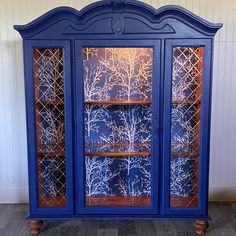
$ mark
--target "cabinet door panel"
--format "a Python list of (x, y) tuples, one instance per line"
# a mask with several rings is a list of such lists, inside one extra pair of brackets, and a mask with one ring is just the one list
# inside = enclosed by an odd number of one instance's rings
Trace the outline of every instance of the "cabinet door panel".
[(166, 166), (165, 170), (168, 170), (168, 176), (165, 180), (165, 187), (169, 190), (165, 192), (168, 196), (165, 206), (169, 212), (181, 211), (187, 215), (188, 209), (191, 210), (190, 214), (198, 213), (204, 210), (204, 206), (207, 199), (207, 195), (205, 187), (207, 179), (208, 158), (208, 144), (203, 142), (203, 137), (208, 137), (209, 125), (207, 120), (208, 112), (210, 108), (208, 99), (210, 94), (209, 85), (210, 81), (209, 64), (210, 58), (205, 56), (209, 55), (209, 47), (206, 41), (202, 41), (198, 45), (198, 41), (191, 40), (186, 43), (177, 40), (167, 41), (166, 48), (166, 56), (169, 60), (166, 63), (165, 110), (165, 116), (169, 116), (166, 120), (165, 128), (168, 132), (164, 133), (164, 162)]
[[(70, 138), (71, 134), (69, 135), (71, 114), (70, 113), (71, 108), (70, 95), (66, 93), (70, 92), (70, 84), (69, 43), (63, 42), (58, 43), (50, 41), (50, 43), (45, 42), (35, 42), (31, 41), (26, 43), (26, 48), (28, 48), (28, 56), (31, 52), (31, 63), (33, 71), (32, 77), (28, 76), (26, 83), (32, 82), (33, 88), (27, 90), (27, 109), (31, 110), (33, 107), (32, 111), (35, 133), (33, 129), (28, 136), (35, 135), (34, 154), (29, 156), (30, 165), (30, 183), (32, 190), (30, 194), (32, 202), (32, 212), (45, 213), (52, 208), (57, 212), (68, 212), (72, 210), (71, 205), (72, 189), (70, 188), (72, 183), (71, 175), (68, 171), (72, 162)], [(31, 175), (34, 175), (34, 183), (31, 179)]]
[[(81, 55), (83, 82), (84, 94), (83, 115), (84, 131), (83, 135), (84, 139), (85, 156), (83, 157), (84, 179), (81, 188), (84, 193), (83, 200), (78, 201), (80, 205), (78, 211), (93, 213), (101, 208), (103, 213), (108, 213), (112, 212), (115, 206), (117, 214), (121, 213), (126, 214), (126, 208), (129, 207), (131, 213), (148, 213), (157, 212), (156, 203), (152, 201), (157, 198), (158, 191), (157, 184), (156, 168), (157, 159), (158, 147), (152, 154), (152, 147), (158, 143), (158, 138), (154, 139), (152, 135), (153, 129), (153, 117), (158, 117), (158, 105), (156, 108), (160, 86), (158, 85), (159, 79), (157, 74), (155, 78), (154, 73), (160, 73), (159, 66), (159, 61), (154, 61), (154, 54), (161, 50), (158, 46), (133, 43), (119, 43), (119, 47), (107, 42), (107, 46), (96, 43), (90, 46), (87, 41), (84, 45), (77, 45), (76, 50), (78, 55)], [(154, 77), (157, 81), (154, 82), (156, 86), (153, 93), (153, 83)], [(158, 125), (155, 124), (155, 132), (158, 132)], [(153, 109), (153, 95), (155, 100)]]

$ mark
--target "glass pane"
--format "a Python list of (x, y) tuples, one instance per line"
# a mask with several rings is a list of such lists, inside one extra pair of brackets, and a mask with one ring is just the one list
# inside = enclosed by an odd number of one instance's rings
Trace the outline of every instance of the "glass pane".
[(84, 88), (85, 104), (84, 111), (85, 117), (86, 181), (85, 185), (86, 193), (86, 205), (93, 206), (150, 206), (151, 186), (151, 109), (152, 75), (152, 48), (83, 48), (83, 68)]
[(171, 137), (170, 184), (170, 207), (198, 207), (198, 189), (199, 162), (200, 140), (200, 123), (201, 101), (202, 75), (203, 49), (202, 47), (174, 47), (173, 50), (172, 85), (172, 100), (171, 123)]
[(65, 162), (65, 138), (64, 115), (64, 87), (63, 64), (63, 50), (59, 48), (52, 48), (48, 49), (42, 48), (34, 49), (34, 70), (35, 92), (36, 122), (37, 141), (38, 163), (38, 177), (39, 183), (38, 187), (39, 195), (39, 206), (44, 207), (61, 207), (66, 205), (66, 185)]

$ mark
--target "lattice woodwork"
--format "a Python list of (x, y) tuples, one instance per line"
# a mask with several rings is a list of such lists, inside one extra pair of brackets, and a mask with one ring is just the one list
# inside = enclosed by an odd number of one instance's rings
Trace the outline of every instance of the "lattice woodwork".
[(35, 90), (36, 122), (37, 140), (38, 162), (39, 196), (39, 204), (41, 207), (52, 206), (65, 206), (66, 202), (66, 184), (65, 161), (65, 147), (64, 106), (64, 88), (63, 51), (59, 48), (38, 48), (34, 50), (34, 68)]
[[(198, 186), (199, 164), (200, 140), (200, 124), (201, 102), (202, 74), (203, 52), (203, 48), (199, 47), (175, 47), (173, 51), (172, 88), (172, 101), (171, 124), (171, 152), (176, 154), (171, 156), (170, 191), (171, 196), (170, 207), (198, 207)], [(183, 153), (187, 153), (190, 155), (183, 155)]]

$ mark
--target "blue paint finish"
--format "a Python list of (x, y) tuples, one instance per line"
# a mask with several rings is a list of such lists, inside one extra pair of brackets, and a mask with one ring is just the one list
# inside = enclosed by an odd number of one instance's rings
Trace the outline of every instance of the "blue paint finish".
[(29, 220), (35, 220), (33, 219), (42, 220), (85, 220), (83, 219), (92, 220), (136, 220), (145, 219), (150, 220), (154, 219), (163, 220), (185, 220), (189, 221), (196, 220), (212, 220), (211, 217), (207, 216), (195, 215), (197, 216), (186, 215), (182, 215), (179, 217), (174, 216), (170, 215), (161, 216), (159, 215), (140, 215), (142, 214), (136, 215), (118, 215), (120, 214), (114, 215), (104, 215), (106, 214), (100, 215), (93, 215), (89, 214), (83, 215), (68, 215), (62, 214), (64, 215), (60, 215), (54, 216), (56, 215), (50, 215), (38, 216), (28, 215), (27, 218)]
[[(30, 209), (30, 219), (127, 219), (144, 218), (151, 219), (155, 218), (162, 219), (208, 219), (207, 212), (208, 186), (210, 122), (212, 71), (213, 37), (223, 25), (208, 22), (179, 6), (167, 6), (156, 9), (142, 2), (133, 0), (117, 1), (106, 0), (93, 3), (79, 11), (69, 7), (61, 7), (53, 9), (30, 23), (22, 26), (13, 26), (21, 35), (24, 40), (24, 58), (27, 122), (27, 127)], [(154, 49), (153, 60), (152, 117), (152, 180), (151, 207), (85, 207), (85, 167), (84, 132), (84, 96), (83, 85), (82, 50), (83, 46), (104, 47), (150, 47)], [(201, 140), (199, 191), (199, 204), (197, 208), (169, 208), (169, 200), (170, 190), (169, 186), (170, 178), (170, 144), (171, 86), (172, 46), (204, 46), (203, 86), (201, 109)], [(66, 145), (67, 203), (66, 207), (51, 207), (43, 208), (38, 207), (38, 189), (37, 164), (35, 118), (33, 60), (33, 48), (51, 48), (56, 47), (63, 48), (64, 56), (65, 109)]]

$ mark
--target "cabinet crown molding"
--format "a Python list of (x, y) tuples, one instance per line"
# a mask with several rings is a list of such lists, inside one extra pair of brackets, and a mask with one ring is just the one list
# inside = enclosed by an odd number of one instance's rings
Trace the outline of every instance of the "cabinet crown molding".
[[(201, 36), (208, 37), (213, 37), (218, 30), (222, 27), (222, 24), (215, 23), (211, 23), (205, 20), (184, 8), (179, 6), (169, 5), (156, 9), (145, 3), (133, 0), (105, 0), (90, 4), (79, 11), (73, 8), (62, 6), (49, 11), (38, 18), (27, 24), (23, 25), (14, 25), (14, 29), (18, 31), (24, 39), (31, 38), (38, 39), (48, 37), (48, 39), (52, 38), (49, 32), (53, 30), (55, 36), (55, 29), (57, 29), (58, 36), (63, 35), (94, 35), (105, 34), (110, 35), (125, 34), (123, 35), (145, 34), (151, 36), (157, 34), (177, 34), (177, 36), (181, 37), (181, 29), (179, 36), (177, 31), (174, 29), (173, 22), (178, 22), (189, 27), (189, 31), (196, 32)], [(132, 28), (128, 26), (132, 24)]]

